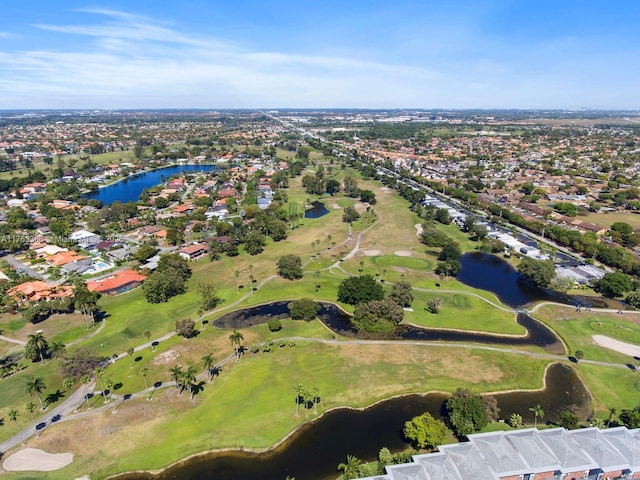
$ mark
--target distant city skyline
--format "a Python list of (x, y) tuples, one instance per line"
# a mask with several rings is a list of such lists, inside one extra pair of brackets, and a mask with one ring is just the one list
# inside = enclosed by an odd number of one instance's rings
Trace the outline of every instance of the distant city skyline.
[(107, 2), (26, 0), (2, 5), (5, 20), (0, 28), (0, 109), (322, 108), (527, 109), (640, 109), (637, 20), (640, 6), (637, 2), (496, 0), (435, 2), (430, 0), (294, 2), (285, 0), (228, 2), (200, 0), (166, 4), (144, 0), (111, 0)]

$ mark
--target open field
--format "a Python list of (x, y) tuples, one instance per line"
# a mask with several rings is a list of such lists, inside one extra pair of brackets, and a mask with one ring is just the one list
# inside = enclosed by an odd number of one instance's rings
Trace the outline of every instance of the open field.
[[(494, 391), (518, 388), (542, 388), (541, 378), (547, 363), (543, 361), (473, 350), (453, 349), (435, 346), (326, 345), (315, 343), (298, 342), (295, 347), (276, 348), (267, 354), (247, 355), (238, 363), (232, 362), (213, 383), (204, 385), (204, 390), (191, 401), (186, 393), (179, 397), (175, 388), (158, 391), (150, 402), (136, 399), (122, 405), (115, 415), (108, 410), (45, 430), (42, 437), (29, 441), (30, 445), (52, 452), (73, 451), (76, 456), (73, 465), (45, 477), (53, 479), (73, 478), (89, 471), (99, 479), (107, 474), (134, 468), (158, 468), (189, 454), (217, 447), (263, 448), (271, 445), (304, 420), (304, 414), (296, 418), (292, 389), (297, 383), (321, 388), (319, 412), (341, 405), (362, 406), (392, 395), (417, 391), (443, 390), (448, 392), (464, 384), (474, 391)], [(373, 375), (378, 380), (372, 384), (369, 380)], [(11, 473), (6, 478), (20, 478)], [(46, 478), (35, 473), (33, 478)], [(105, 437), (110, 440), (105, 448)]]
[(590, 213), (587, 215), (579, 215), (575, 218), (594, 223), (607, 227), (610, 227), (613, 223), (620, 222), (625, 222), (632, 226), (634, 230), (639, 229), (640, 227), (640, 212), (627, 211), (625, 212), (600, 212)]
[(566, 343), (571, 353), (581, 349), (584, 353), (584, 358), (587, 359), (620, 363), (624, 364), (633, 360), (630, 356), (597, 346), (591, 337), (596, 334), (602, 334), (631, 343), (640, 330), (638, 324), (639, 314), (628, 313), (624, 315), (589, 311), (576, 312), (574, 309), (548, 305), (536, 310), (535, 317), (543, 321), (553, 329)]

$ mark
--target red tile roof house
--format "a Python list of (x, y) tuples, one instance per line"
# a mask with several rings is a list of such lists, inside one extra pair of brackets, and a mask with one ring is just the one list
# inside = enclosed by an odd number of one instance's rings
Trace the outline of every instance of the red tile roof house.
[(208, 249), (206, 244), (197, 244), (184, 247), (178, 250), (177, 253), (185, 259), (194, 261), (202, 257), (207, 254)]
[(132, 270), (122, 270), (109, 277), (99, 280), (92, 280), (87, 282), (87, 287), (89, 291), (96, 291), (100, 293), (111, 295), (115, 295), (129, 291), (138, 286), (143, 282), (146, 277)]
[(51, 285), (47, 282), (43, 281), (29, 281), (21, 284), (7, 290), (7, 294), (12, 298), (20, 305), (32, 302), (47, 301), (67, 297), (74, 298), (73, 286), (64, 285), (56, 286)]

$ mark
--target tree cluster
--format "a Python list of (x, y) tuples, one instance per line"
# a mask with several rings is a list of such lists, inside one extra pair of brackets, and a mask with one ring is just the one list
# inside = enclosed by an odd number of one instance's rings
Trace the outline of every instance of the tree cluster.
[(434, 418), (430, 413), (426, 412), (421, 415), (417, 416), (404, 423), (403, 432), (404, 436), (413, 444), (419, 448), (424, 448), (433, 449), (442, 444), (446, 437), (448, 430), (444, 422)]
[(169, 254), (161, 257), (156, 269), (145, 281), (142, 287), (146, 300), (150, 303), (163, 303), (168, 301), (172, 297), (186, 292), (186, 281), (191, 275), (191, 269), (186, 260), (177, 254)]
[(459, 438), (478, 431), (485, 427), (488, 422), (487, 413), (482, 398), (478, 395), (471, 394), (468, 389), (458, 388), (445, 402), (446, 415), (447, 424)]
[(176, 320), (176, 333), (180, 335), (185, 338), (191, 338), (197, 336), (197, 331), (195, 327), (195, 321), (189, 319)]
[(528, 280), (537, 286), (542, 287), (548, 287), (552, 282), (556, 276), (554, 260), (539, 260), (524, 256), (521, 260), (518, 266), (518, 272)]
[(303, 278), (302, 262), (301, 258), (297, 255), (289, 254), (290, 255), (285, 255), (280, 258), (277, 263), (277, 268), (278, 274), (282, 277), (286, 279), (293, 280)]
[(303, 320), (310, 321), (315, 319), (320, 309), (320, 305), (312, 299), (307, 298), (303, 298), (298, 300), (293, 301), (288, 304), (288, 307), (290, 311), (291, 318), (295, 320)]

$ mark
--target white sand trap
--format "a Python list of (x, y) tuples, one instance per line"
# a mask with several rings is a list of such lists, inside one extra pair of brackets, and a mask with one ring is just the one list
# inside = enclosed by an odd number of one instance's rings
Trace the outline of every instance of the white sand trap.
[(76, 478), (75, 480), (90, 480), (90, 477), (88, 475), (84, 475), (84, 476)]
[(407, 257), (412, 255), (412, 253), (411, 251), (399, 250), (401, 251), (396, 251), (393, 253), (397, 256)]
[(614, 350), (627, 355), (634, 356), (640, 356), (640, 346), (619, 341), (609, 337), (601, 335), (593, 335), (592, 338), (594, 342), (598, 345), (609, 349)]
[(339, 205), (335, 203), (333, 203), (332, 206), (333, 209), (339, 209), (341, 208), (340, 205)]
[(370, 250), (363, 250), (363, 254), (367, 256), (378, 256), (382, 254), (383, 253), (379, 250), (372, 249)]
[(381, 191), (385, 193), (393, 193), (393, 190), (391, 188), (384, 186), (380, 188), (380, 192)]
[(7, 457), (3, 464), (3, 468), (8, 471), (52, 471), (60, 469), (70, 464), (73, 459), (73, 453), (51, 454), (39, 449), (31, 448), (25, 448)]
[(421, 236), (423, 231), (423, 225), (421, 224), (416, 224), (414, 225), (417, 231), (417, 236)]

